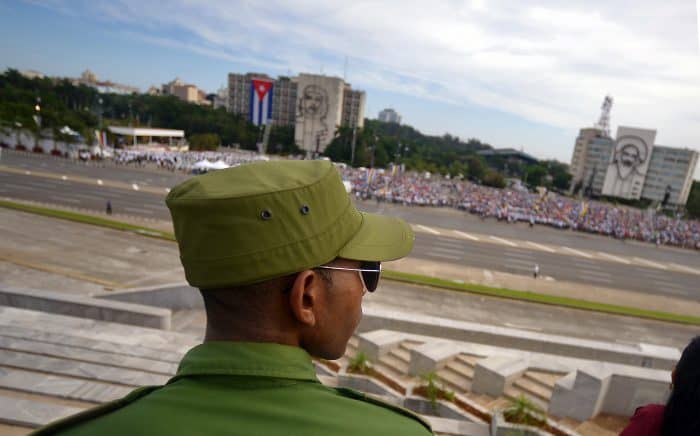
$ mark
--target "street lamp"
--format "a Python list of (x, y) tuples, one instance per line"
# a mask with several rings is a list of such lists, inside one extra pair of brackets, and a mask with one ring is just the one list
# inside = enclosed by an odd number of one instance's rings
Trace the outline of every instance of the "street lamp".
[(41, 99), (40, 97), (36, 97), (35, 112), (36, 112), (35, 117), (35, 122), (36, 122), (39, 129), (41, 129), (41, 120), (42, 122), (41, 115)]
[(38, 147), (38, 144), (41, 133), (41, 120), (42, 122), (41, 115), (41, 98), (37, 95), (36, 99), (34, 120), (35, 120), (37, 127), (37, 134), (35, 137), (35, 148)]

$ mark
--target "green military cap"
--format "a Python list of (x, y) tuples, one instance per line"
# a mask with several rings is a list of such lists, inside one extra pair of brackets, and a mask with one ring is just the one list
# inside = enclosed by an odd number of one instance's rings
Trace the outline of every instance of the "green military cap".
[(181, 259), (189, 284), (200, 289), (212, 289), (254, 283), (290, 274), (327, 263), (337, 257), (363, 261), (386, 261), (400, 258), (408, 254), (413, 246), (414, 236), (410, 227), (401, 219), (358, 211), (346, 191), (340, 175), (333, 164), (327, 161), (280, 161), (247, 164), (194, 177), (173, 188), (165, 199), (172, 216)]

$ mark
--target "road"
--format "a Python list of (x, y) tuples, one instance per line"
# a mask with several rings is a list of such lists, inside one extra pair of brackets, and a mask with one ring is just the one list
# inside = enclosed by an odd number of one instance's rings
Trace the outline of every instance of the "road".
[[(633, 242), (624, 242), (601, 236), (537, 226), (530, 228), (524, 224), (509, 224), (478, 218), (457, 210), (413, 207), (371, 202), (357, 202), (361, 209), (398, 216), (413, 224), (417, 234), (416, 244), (411, 257), (489, 270), (530, 275), (535, 264), (539, 265), (541, 275), (557, 281), (567, 281), (700, 301), (700, 293), (696, 284), (700, 276), (700, 256), (693, 251)], [(184, 174), (124, 167), (77, 164), (63, 159), (46, 156), (10, 152), (3, 154), (0, 164), (0, 196), (101, 211), (110, 199), (114, 212), (161, 220), (170, 220), (169, 212), (163, 201), (167, 188), (187, 178)], [(121, 183), (121, 187), (111, 186), (111, 182)], [(36, 173), (49, 173), (50, 177)]]
[[(184, 282), (184, 275), (175, 243), (118, 231), (66, 221), (0, 208), (0, 255), (5, 254), (12, 258), (0, 261), (0, 285), (87, 295), (110, 292), (110, 288), (153, 286)], [(363, 306), (397, 310), (480, 323), (581, 338), (635, 344), (641, 342), (682, 348), (697, 332), (697, 327), (565, 308), (455, 292), (382, 280), (376, 292), (366, 294)], [(202, 334), (202, 323), (196, 325), (193, 333)]]

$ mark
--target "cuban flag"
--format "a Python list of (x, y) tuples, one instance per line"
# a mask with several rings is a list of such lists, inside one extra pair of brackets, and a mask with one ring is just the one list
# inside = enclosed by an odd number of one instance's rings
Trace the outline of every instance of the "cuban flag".
[(254, 79), (251, 82), (250, 109), (250, 120), (254, 125), (258, 126), (267, 124), (272, 117), (272, 104), (273, 82), (264, 80)]

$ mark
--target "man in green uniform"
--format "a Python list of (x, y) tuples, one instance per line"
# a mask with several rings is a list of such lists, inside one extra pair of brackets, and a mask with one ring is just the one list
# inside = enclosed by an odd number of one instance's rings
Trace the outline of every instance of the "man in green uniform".
[(396, 218), (359, 212), (351, 202), (336, 168), (328, 161), (279, 161), (250, 164), (195, 177), (175, 187), (167, 197), (187, 281), (202, 291), (208, 319), (204, 343), (193, 348), (184, 357), (175, 376), (166, 385), (141, 388), (122, 399), (57, 422), (40, 430), (36, 434), (95, 435), (155, 435), (431, 435), (430, 427), (415, 414), (348, 389), (326, 387), (318, 382), (310, 356), (333, 360), (341, 357), (362, 316), (361, 301), (366, 291), (375, 291), (379, 278), (380, 262), (406, 256), (413, 246), (414, 236), (408, 224)]

